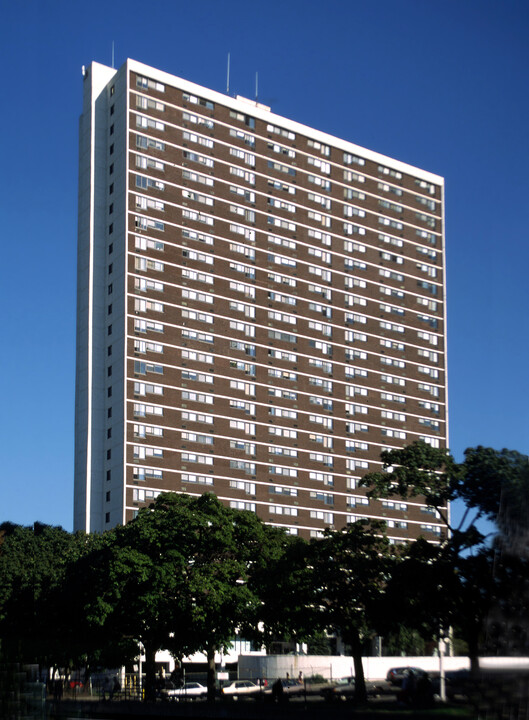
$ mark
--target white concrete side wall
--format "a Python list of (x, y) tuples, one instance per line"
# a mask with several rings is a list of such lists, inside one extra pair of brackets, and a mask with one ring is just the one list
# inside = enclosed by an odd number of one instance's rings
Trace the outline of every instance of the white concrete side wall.
[(116, 71), (93, 62), (83, 80), (83, 109), (79, 125), (79, 182), (78, 205), (78, 249), (77, 334), (76, 349), (77, 355), (75, 417), (75, 483), (74, 530), (91, 531), (92, 487), (93, 400), (94, 380), (94, 266), (95, 244), (97, 238), (96, 197), (99, 193), (96, 181), (97, 170), (104, 162), (100, 144), (96, 140), (101, 131), (99, 127), (100, 99), (106, 86)]
[[(294, 679), (302, 672), (305, 678), (318, 674), (327, 679), (333, 679), (354, 675), (354, 666), (352, 657), (344, 656), (313, 656), (299, 655), (265, 656), (266, 657), (241, 655), (239, 659), (239, 677), (248, 679), (286, 677), (287, 673)], [(405, 657), (399, 656), (389, 657), (363, 657), (363, 666), (366, 679), (373, 680), (385, 679), (388, 670), (393, 667), (413, 666), (421, 668), (428, 672), (438, 673), (440, 669), (439, 657), (433, 656)], [(529, 658), (499, 658), (494, 657), (480, 659), (481, 668), (529, 669)], [(468, 669), (470, 665), (468, 657), (443, 657), (444, 670)]]

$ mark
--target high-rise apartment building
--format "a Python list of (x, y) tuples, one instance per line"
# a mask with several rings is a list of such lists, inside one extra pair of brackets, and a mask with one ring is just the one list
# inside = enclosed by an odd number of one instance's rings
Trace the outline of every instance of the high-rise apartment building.
[(319, 536), (326, 526), (338, 527), (365, 515), (384, 519), (393, 540), (422, 535), (434, 541), (441, 535), (441, 524), (421, 502), (369, 501), (357, 483), (362, 474), (380, 467), (380, 451), (422, 439), (436, 447), (446, 445), (443, 178), (279, 116), (262, 104), (216, 92), (128, 59), (119, 70), (93, 63), (84, 73), (84, 105), (80, 123), (80, 161), (75, 486), (75, 528), (96, 532), (131, 519), (137, 510), (164, 490), (196, 494), (211, 491), (233, 507), (253, 510), (266, 521), (306, 537)]

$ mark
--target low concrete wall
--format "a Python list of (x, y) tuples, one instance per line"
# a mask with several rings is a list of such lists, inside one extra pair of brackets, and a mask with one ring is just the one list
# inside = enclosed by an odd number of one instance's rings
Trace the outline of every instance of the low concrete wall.
[[(320, 675), (327, 679), (334, 679), (354, 675), (353, 657), (345, 656), (272, 655), (268, 656), (239, 655), (238, 677), (252, 679), (264, 678), (273, 679), (279, 677), (285, 678), (288, 674), (293, 679), (298, 678), (300, 671), (306, 679), (314, 675)], [(439, 656), (400, 657), (388, 657), (363, 657), (364, 672), (367, 679), (374, 680), (385, 679), (388, 670), (392, 667), (413, 666), (421, 668), (428, 672), (439, 673)], [(492, 658), (480, 658), (481, 668), (522, 669), (529, 669), (529, 658)], [(443, 657), (443, 665), (445, 670), (469, 669), (469, 658), (464, 657)]]

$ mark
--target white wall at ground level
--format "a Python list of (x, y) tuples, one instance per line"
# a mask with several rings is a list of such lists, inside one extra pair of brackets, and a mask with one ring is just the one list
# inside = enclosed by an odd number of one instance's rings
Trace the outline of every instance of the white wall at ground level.
[[(327, 679), (334, 679), (354, 675), (353, 657), (344, 656), (312, 656), (302, 655), (256, 656), (240, 655), (238, 669), (239, 677), (253, 679), (264, 677), (268, 678), (285, 677), (287, 673), (293, 678), (297, 678), (301, 670), (305, 678), (318, 674)], [(363, 666), (366, 679), (371, 680), (385, 679), (388, 670), (393, 667), (414, 666), (431, 673), (439, 673), (439, 657), (433, 656), (406, 657), (398, 656), (388, 656), (386, 657), (363, 657)], [(480, 666), (484, 669), (529, 669), (529, 658), (517, 658), (511, 657), (503, 658), (492, 657), (480, 659)], [(443, 666), (445, 671), (464, 669), (468, 669), (470, 665), (468, 657), (443, 657)]]

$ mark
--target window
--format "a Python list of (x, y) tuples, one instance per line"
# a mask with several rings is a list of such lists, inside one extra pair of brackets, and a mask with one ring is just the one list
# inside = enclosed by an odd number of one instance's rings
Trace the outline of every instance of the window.
[(251, 396), (255, 396), (255, 384), (237, 380), (230, 380), (229, 385), (230, 389), (239, 391), (247, 395)]
[(191, 151), (183, 150), (183, 159), (187, 160), (201, 164), (207, 167), (214, 168), (214, 160), (211, 158)]
[(326, 156), (330, 156), (331, 150), (330, 146), (327, 145), (309, 138), (307, 142), (308, 147), (312, 148), (315, 150), (319, 151), (322, 155)]
[(319, 332), (328, 337), (332, 337), (332, 328), (329, 324), (313, 321), (308, 321), (308, 325), (309, 329)]
[(182, 288), (182, 298), (210, 304), (213, 304), (214, 300), (214, 296), (207, 293), (197, 291), (184, 288)]
[(278, 198), (272, 197), (268, 197), (268, 205), (277, 209), (283, 210), (288, 212), (295, 213), (296, 211), (296, 207), (294, 204), (290, 203)]
[(134, 459), (159, 458), (163, 458), (163, 449), (146, 446), (133, 446), (133, 455)]
[(404, 225), (400, 222), (386, 217), (382, 217), (378, 216), (378, 222), (383, 225), (389, 227), (390, 227), (396, 230), (402, 230)]
[(198, 484), (213, 485), (214, 483), (213, 477), (205, 475), (194, 474), (182, 473), (181, 478), (182, 483), (188, 483), (186, 482)]
[(185, 278), (209, 284), (214, 284), (214, 279), (212, 275), (211, 275), (186, 268), (182, 268), (182, 277)]
[(432, 233), (428, 232), (425, 230), (416, 230), (416, 234), (420, 239), (425, 241), (434, 246), (437, 244), (437, 237)]
[(295, 410), (291, 410), (286, 408), (276, 407), (270, 407), (268, 411), (269, 415), (277, 417), (282, 417), (292, 419), (297, 419), (297, 413)]
[(268, 242), (273, 243), (276, 245), (281, 245), (282, 247), (286, 247), (292, 250), (296, 250), (296, 244), (294, 240), (290, 240), (287, 238), (280, 237), (277, 235), (268, 235)]
[(182, 196), (184, 199), (202, 203), (207, 205), (211, 207), (214, 205), (214, 201), (212, 197), (199, 193), (195, 191), (184, 189), (182, 192)]
[(163, 374), (164, 372), (163, 366), (152, 363), (142, 361), (134, 360), (134, 374), (145, 374), (148, 372), (152, 372), (158, 374)]
[(248, 202), (255, 203), (255, 192), (242, 187), (236, 186), (231, 184), (229, 187), (230, 192), (237, 195), (243, 199)]
[(248, 304), (235, 301), (230, 301), (229, 305), (230, 309), (234, 311), (243, 313), (246, 317), (251, 318), (255, 318), (255, 307), (252, 305), (248, 305)]
[(183, 422), (189, 421), (196, 422), (213, 425), (214, 423), (214, 416), (203, 413), (201, 413), (186, 411), (182, 411), (181, 416)]
[(403, 378), (401, 378), (394, 376), (385, 374), (381, 374), (381, 382), (390, 384), (394, 384), (403, 387), (405, 386), (406, 382)]
[(255, 435), (255, 423), (250, 423), (245, 421), (235, 420), (230, 420), (229, 425), (230, 429), (238, 430), (250, 435)]
[(320, 187), (326, 191), (331, 191), (331, 181), (326, 178), (321, 177), (316, 175), (309, 174), (307, 177), (308, 181)]
[(275, 514), (291, 516), (298, 516), (298, 509), (293, 507), (276, 505), (270, 505), (269, 510), (271, 514)]
[(286, 276), (275, 273), (269, 273), (268, 276), (269, 281), (278, 283), (292, 287), (296, 287), (297, 283), (296, 279), (291, 277)]
[[(150, 270), (158, 272), (164, 272), (164, 265), (162, 262), (149, 259), (145, 257), (135, 257), (135, 269), (139, 271), (146, 271)], [(111, 266), (109, 266), (109, 274), (111, 271)]]
[(243, 274), (246, 278), (255, 279), (255, 267), (249, 266), (239, 263), (230, 262), (229, 265), (230, 269)]
[(253, 129), (255, 126), (255, 119), (252, 117), (243, 113), (234, 110), (230, 110), (230, 117), (244, 123), (247, 126)]
[(326, 392), (332, 393), (333, 385), (332, 381), (323, 378), (315, 377), (309, 377), (309, 384), (318, 387), (322, 389)]
[(291, 231), (292, 232), (296, 232), (296, 224), (290, 221), (272, 216), (267, 216), (267, 223), (272, 226)]
[(253, 148), (255, 145), (255, 136), (244, 132), (241, 130), (234, 128), (230, 128), (229, 132), (230, 136), (242, 141), (248, 146)]
[(148, 394), (163, 395), (164, 390), (162, 386), (157, 385), (149, 383), (141, 382), (134, 382), (134, 395), (144, 395)]
[(292, 132), (278, 126), (273, 125), (268, 123), (267, 128), (267, 132), (277, 134), (290, 140), (296, 140), (296, 135)]
[(383, 200), (379, 199), (378, 203), (381, 208), (389, 210), (396, 213), (403, 213), (403, 208), (400, 204), (393, 203), (387, 200)]
[(161, 151), (165, 151), (165, 143), (155, 139), (146, 137), (141, 135), (137, 135), (136, 140), (136, 146), (143, 149), (153, 149)]
[(287, 371), (276, 368), (268, 368), (268, 376), (288, 380), (296, 382), (297, 380), (297, 374), (292, 372)]
[(236, 350), (244, 352), (247, 356), (255, 357), (256, 352), (255, 345), (253, 345), (238, 341), (234, 340), (230, 340), (230, 348)]
[(298, 457), (298, 451), (294, 449), (280, 446), (273, 446), (268, 446), (268, 450), (269, 454), (275, 455), (279, 455), (289, 457)]
[(247, 171), (242, 168), (234, 166), (230, 166), (230, 173), (236, 177), (247, 182), (251, 185), (255, 185), (255, 174), (251, 172)]
[(308, 219), (313, 221), (327, 228), (331, 227), (331, 217), (321, 213), (308, 210), (307, 215)]
[(418, 389), (421, 391), (426, 392), (428, 393), (434, 397), (438, 397), (439, 395), (439, 388), (433, 385), (428, 384), (424, 383), (418, 383)]
[[(161, 192), (165, 190), (165, 186), (162, 182), (140, 175), (136, 175), (136, 187), (147, 189), (151, 189), (156, 190)], [(137, 156), (137, 166), (139, 160), (142, 160), (141, 156)], [(145, 163), (145, 167), (148, 167), (147, 163)], [(162, 167), (163, 169), (163, 164), (161, 163)]]
[(244, 236), (246, 240), (251, 242), (255, 242), (255, 229), (247, 227), (238, 224), (230, 223), (230, 231), (237, 234)]
[(158, 200), (145, 196), (136, 195), (135, 204), (136, 208), (141, 209), (150, 209), (158, 211), (165, 211), (165, 204)]
[(356, 155), (349, 153), (344, 153), (343, 156), (343, 162), (346, 164), (352, 164), (354, 163), (364, 167), (365, 164), (365, 159), (362, 158)]
[(139, 230), (151, 230), (164, 231), (165, 227), (164, 223), (153, 219), (140, 216), (135, 216), (135, 227)]
[(309, 358), (309, 366), (316, 367), (329, 374), (332, 374), (332, 364), (317, 358)]
[(324, 245), (331, 246), (332, 243), (330, 234), (313, 228), (307, 228), (307, 236), (315, 239), (319, 241)]
[(275, 153), (294, 159), (296, 158), (296, 152), (292, 148), (288, 147), (275, 143), (268, 143), (268, 149)]
[(196, 370), (182, 370), (182, 374), (181, 376), (183, 380), (188, 380), (212, 384), (214, 381), (213, 375), (208, 374), (195, 371)]
[(244, 150), (238, 148), (230, 147), (230, 155), (239, 159), (251, 166), (255, 166), (255, 155), (244, 151)]
[(255, 463), (239, 460), (230, 460), (229, 466), (232, 469), (238, 470), (250, 475), (255, 475)]
[(295, 497), (297, 497), (298, 493), (297, 489), (292, 487), (275, 485), (271, 485), (269, 488), (269, 493), (274, 494), (285, 495)]
[(296, 316), (286, 313), (270, 310), (268, 312), (268, 317), (269, 319), (294, 325), (298, 322)]
[(162, 122), (149, 117), (138, 114), (136, 117), (136, 127), (147, 128), (152, 130), (165, 131), (165, 124)]
[(136, 82), (136, 86), (140, 88), (154, 90), (158, 92), (165, 92), (165, 85), (146, 77), (142, 76), (137, 76)]
[(365, 176), (361, 174), (354, 172), (350, 170), (344, 169), (343, 174), (343, 178), (346, 182), (350, 182), (365, 183)]
[(214, 343), (214, 336), (208, 333), (199, 332), (194, 330), (182, 329), (181, 334), (182, 338), (192, 340), (199, 342)]
[(268, 351), (268, 355), (277, 359), (281, 360), (285, 360), (291, 362), (297, 362), (297, 355), (293, 353), (286, 351), (274, 349), (270, 348)]
[(255, 415), (255, 404), (241, 400), (231, 399), (229, 402), (230, 407), (239, 410), (243, 410), (247, 414), (251, 415)]
[(185, 400), (195, 402), (199, 402), (205, 404), (213, 404), (214, 400), (213, 396), (208, 394), (192, 391), (182, 390), (181, 394), (182, 400)]
[(182, 218), (185, 219), (203, 223), (213, 227), (214, 223), (214, 217), (198, 211), (182, 208)]
[(308, 272), (321, 278), (325, 282), (331, 282), (331, 271), (323, 268), (319, 266), (309, 265), (308, 268)]
[(189, 239), (198, 241), (208, 245), (213, 246), (214, 244), (214, 240), (212, 236), (199, 232), (185, 228), (182, 231), (182, 236)]
[[(141, 109), (149, 110), (153, 110), (161, 112), (165, 112), (165, 104), (152, 98), (141, 96), (136, 96), (136, 106)], [(112, 106), (111, 110), (111, 114), (113, 114), (112, 110), (114, 106)]]
[(186, 93), (183, 93), (183, 98), (184, 102), (190, 102), (188, 103), (199, 105), (208, 109), (213, 110), (215, 106), (213, 102), (197, 96)]
[(255, 222), (255, 211), (246, 208), (241, 206), (231, 204), (229, 208), (231, 212), (240, 216), (246, 221), (251, 223)]
[(423, 222), (431, 228), (434, 229), (436, 228), (436, 219), (430, 216), (423, 213), (415, 213), (415, 217), (419, 222)]
[(269, 434), (280, 437), (284, 437), (290, 439), (297, 439), (298, 434), (296, 430), (292, 430), (292, 429), (275, 426), (271, 426), (268, 430)]
[(320, 351), (323, 355), (332, 355), (332, 345), (328, 343), (316, 340), (309, 340), (309, 346)]
[(181, 457), (181, 462), (184, 463), (190, 462), (195, 463), (199, 463), (209, 465), (213, 465), (213, 457), (196, 453), (182, 452)]
[(230, 449), (243, 451), (246, 455), (255, 455), (255, 443), (235, 439), (230, 441)]
[(323, 416), (324, 415), (309, 414), (309, 421), (321, 425), (327, 429), (332, 431), (333, 425), (333, 421), (331, 417)]
[(379, 275), (382, 277), (393, 280), (399, 282), (404, 282), (404, 277), (402, 274), (398, 273), (385, 269), (381, 268), (379, 271)]
[(150, 414), (158, 416), (163, 416), (163, 408), (158, 406), (142, 404), (135, 403), (133, 407), (134, 417), (144, 417)]
[(268, 168), (287, 174), (291, 176), (296, 176), (296, 170), (292, 167), (282, 164), (278, 162), (271, 161), (269, 160), (267, 164)]

